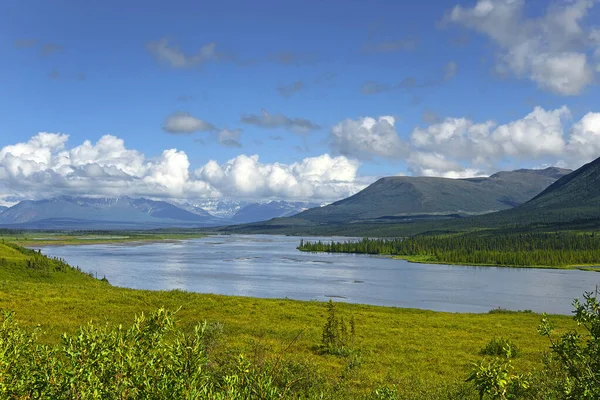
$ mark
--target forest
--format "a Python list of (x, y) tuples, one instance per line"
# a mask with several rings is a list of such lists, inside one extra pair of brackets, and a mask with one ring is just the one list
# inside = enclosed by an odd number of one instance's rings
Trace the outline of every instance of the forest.
[(520, 266), (538, 266), (559, 267), (596, 265), (600, 263), (600, 236), (594, 233), (555, 232), (557, 233), (529, 233), (486, 235), (466, 234), (442, 236), (418, 236), (403, 238), (390, 238), (386, 239), (364, 238), (358, 241), (330, 242), (313, 242), (301, 240), (298, 249), (302, 251), (318, 252), (372, 254), (397, 256), (411, 258), (419, 257), (420, 261), (456, 264), (461, 263), (476, 265)]

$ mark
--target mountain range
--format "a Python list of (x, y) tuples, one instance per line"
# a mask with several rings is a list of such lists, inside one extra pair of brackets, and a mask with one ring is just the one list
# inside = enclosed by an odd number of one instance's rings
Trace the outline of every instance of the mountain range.
[(35, 201), (29, 200), (20, 202), (12, 207), (0, 209), (0, 226), (39, 229), (145, 229), (169, 227), (205, 227), (258, 221), (278, 217), (290, 216), (302, 211), (314, 204), (306, 203), (292, 203), (277, 201), (262, 203), (236, 203), (226, 199), (221, 206), (217, 201), (213, 203), (216, 208), (227, 211), (215, 216), (200, 207), (189, 204), (177, 205), (168, 202), (137, 198), (122, 197), (116, 198), (100, 198), (62, 196), (53, 198)]
[[(261, 232), (312, 235), (396, 236), (436, 233), (471, 232), (475, 234), (494, 234), (494, 232), (509, 232), (539, 230), (598, 230), (600, 226), (600, 158), (566, 175), (566, 170), (549, 169), (537, 171), (526, 170), (514, 171), (532, 179), (548, 176), (552, 179), (562, 174), (562, 176), (529, 200), (512, 208), (490, 213), (462, 218), (426, 220), (411, 217), (394, 221), (387, 218), (364, 220), (355, 219), (352, 223), (330, 223), (318, 224), (307, 219), (305, 215), (311, 215), (311, 211), (289, 218), (281, 218), (263, 223), (221, 228), (226, 232), (260, 233)], [(426, 198), (421, 191), (415, 191), (415, 186), (411, 186), (414, 198)], [(504, 178), (508, 177), (504, 172), (493, 176)], [(435, 185), (440, 190), (446, 190), (446, 185)], [(339, 204), (344, 205), (343, 201), (331, 205)], [(363, 191), (369, 193), (369, 187)], [(475, 204), (484, 204), (477, 200)], [(378, 184), (385, 183), (385, 179)]]
[(499, 172), (488, 177), (479, 178), (455, 179), (431, 177), (411, 177), (403, 176), (382, 178), (358, 193), (350, 197), (321, 208), (312, 209), (298, 214), (295, 218), (320, 223), (348, 223), (378, 219), (402, 220), (420, 218), (436, 218), (455, 215), (460, 216), (488, 213), (510, 208), (523, 203), (532, 198), (554, 182), (571, 171), (552, 167), (540, 170), (530, 170), (524, 169), (507, 172)]
[(0, 214), (5, 210), (9, 208), (5, 206), (0, 206)]
[[(440, 220), (452, 219), (452, 226), (482, 226), (532, 221), (542, 223), (549, 221), (566, 221), (575, 216), (580, 219), (592, 218), (598, 214), (600, 191), (597, 180), (600, 175), (600, 161), (596, 160), (574, 172), (553, 167), (537, 170), (520, 170), (499, 172), (488, 177), (459, 179), (424, 177), (390, 177), (382, 178), (353, 196), (325, 206), (303, 202), (272, 201), (267, 203), (253, 203), (231, 200), (176, 204), (146, 199), (69, 197), (65, 196), (40, 201), (24, 201), (0, 213), (0, 226), (18, 226), (24, 228), (69, 229), (133, 229), (171, 227), (193, 227), (213, 229), (221, 232), (268, 233), (347, 233), (362, 234), (360, 229), (369, 228), (364, 232), (397, 232), (400, 226), (419, 226), (419, 230), (427, 229), (426, 221), (436, 221), (434, 227), (451, 226)], [(202, 204), (214, 212), (215, 216), (203, 208)]]

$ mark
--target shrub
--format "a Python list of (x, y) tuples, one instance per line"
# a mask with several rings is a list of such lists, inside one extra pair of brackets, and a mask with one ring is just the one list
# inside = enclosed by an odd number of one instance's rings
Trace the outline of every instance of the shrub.
[(517, 356), (518, 350), (517, 346), (510, 340), (505, 338), (498, 337), (494, 337), (491, 341), (480, 350), (480, 355), (494, 356), (498, 356), (508, 358), (512, 358)]
[(354, 317), (351, 318), (349, 324), (346, 324), (343, 317), (338, 317), (335, 303), (330, 299), (327, 305), (327, 320), (322, 330), (322, 339), (320, 348), (321, 352), (334, 355), (343, 356), (347, 356), (351, 354), (354, 346), (355, 336), (355, 322)]

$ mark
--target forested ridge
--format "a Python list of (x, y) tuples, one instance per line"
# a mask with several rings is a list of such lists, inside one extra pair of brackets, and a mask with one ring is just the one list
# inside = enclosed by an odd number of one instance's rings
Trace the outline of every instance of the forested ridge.
[(575, 233), (561, 232), (559, 233), (531, 233), (492, 235), (476, 235), (472, 234), (448, 236), (418, 236), (405, 238), (379, 239), (365, 238), (359, 241), (331, 242), (311, 242), (302, 240), (297, 249), (305, 251), (344, 253), (374, 254), (411, 257), (416, 256), (425, 257), (427, 261), (489, 265), (536, 266), (563, 266), (600, 264), (600, 235), (593, 233)]

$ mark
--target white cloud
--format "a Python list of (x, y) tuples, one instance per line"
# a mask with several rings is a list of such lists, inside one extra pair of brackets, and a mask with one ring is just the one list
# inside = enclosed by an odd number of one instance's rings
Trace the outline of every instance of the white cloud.
[(166, 119), (163, 125), (163, 130), (172, 134), (190, 134), (197, 132), (216, 131), (217, 129), (213, 124), (194, 117), (188, 113), (180, 112), (169, 115)]
[(294, 117), (289, 117), (282, 114), (271, 113), (264, 109), (263, 109), (259, 115), (255, 114), (246, 114), (241, 117), (241, 122), (247, 124), (269, 129), (276, 128), (282, 128), (298, 134), (306, 134), (321, 128), (319, 125), (307, 119)]
[(552, 110), (547, 110), (537, 107), (523, 118), (500, 125), (492, 121), (477, 123), (465, 118), (448, 118), (438, 123), (431, 124), (424, 128), (415, 128), (411, 135), (411, 153), (407, 160), (409, 170), (418, 175), (445, 176), (474, 176), (483, 173), (492, 173), (500, 169), (505, 161), (530, 163), (535, 161), (575, 168), (600, 156), (600, 113), (588, 113), (580, 121), (573, 123), (570, 129), (564, 129), (571, 120), (571, 113), (567, 106)]
[(223, 129), (219, 131), (217, 136), (219, 144), (226, 147), (242, 147), (240, 142), (240, 138), (241, 130), (239, 129), (230, 130), (226, 129)]
[(64, 194), (118, 196), (126, 195), (178, 199), (202, 198), (228, 196), (251, 199), (274, 198), (303, 200), (316, 199), (328, 201), (349, 196), (365, 186), (356, 175), (360, 163), (343, 157), (332, 157), (326, 154), (316, 157), (310, 157), (289, 165), (277, 163), (268, 164), (259, 162), (258, 156), (241, 155), (222, 164), (212, 160), (192, 173), (186, 152), (174, 149), (165, 149), (159, 157), (148, 158), (142, 153), (126, 147), (122, 139), (109, 135), (102, 136), (95, 144), (89, 141), (67, 149), (68, 136), (63, 134), (39, 133), (26, 142), (0, 148), (0, 200), (8, 198), (41, 198)]
[(577, 95), (594, 81), (594, 68), (589, 62), (589, 57), (595, 50), (596, 29), (584, 27), (583, 22), (589, 11), (598, 2), (594, 0), (576, 0), (558, 3), (549, 7), (541, 17), (529, 17), (524, 14), (525, 0), (479, 0), (472, 8), (456, 5), (448, 15), (447, 20), (485, 34), (499, 46), (498, 61), (498, 70), (509, 70), (520, 77), (527, 77), (533, 81), (541, 88), (563, 95)]
[(200, 65), (206, 62), (219, 60), (221, 57), (216, 50), (216, 43), (213, 42), (206, 44), (199, 49), (199, 51), (193, 54), (186, 54), (175, 45), (171, 45), (168, 39), (164, 38), (157, 41), (148, 43), (146, 47), (148, 51), (152, 53), (158, 60), (167, 64), (175, 68), (185, 68)]
[(407, 155), (408, 146), (402, 142), (395, 129), (395, 119), (391, 116), (382, 116), (376, 119), (370, 117), (360, 118), (357, 120), (347, 119), (337, 124), (331, 129), (330, 136), (330, 145), (335, 152), (342, 155), (364, 160), (368, 160), (375, 156), (393, 159), (399, 159)]
[(268, 164), (260, 163), (258, 156), (241, 155), (220, 165), (214, 161), (210, 161), (194, 173), (199, 180), (206, 182), (226, 196), (231, 196), (249, 198), (270, 198), (321, 199), (337, 199), (345, 197), (365, 187), (357, 182), (357, 171), (360, 164), (345, 157), (333, 157), (325, 154), (320, 156), (305, 158), (300, 162), (287, 165), (278, 163)]
[(523, 158), (537, 158), (547, 155), (560, 155), (564, 150), (565, 142), (563, 136), (563, 120), (570, 117), (570, 111), (565, 105), (559, 109), (547, 111), (537, 106), (533, 111), (522, 119), (500, 126), (492, 134), (491, 139), (500, 147), (499, 154)]
[(569, 154), (575, 154), (581, 156), (586, 161), (590, 161), (595, 158), (600, 156), (600, 113), (587, 113), (580, 121), (573, 125), (566, 149)]
[(463, 178), (477, 176), (482, 174), (479, 170), (470, 168), (465, 168), (457, 162), (447, 160), (444, 155), (433, 152), (417, 152), (412, 153), (408, 159), (409, 169), (413, 175), (452, 178)]

